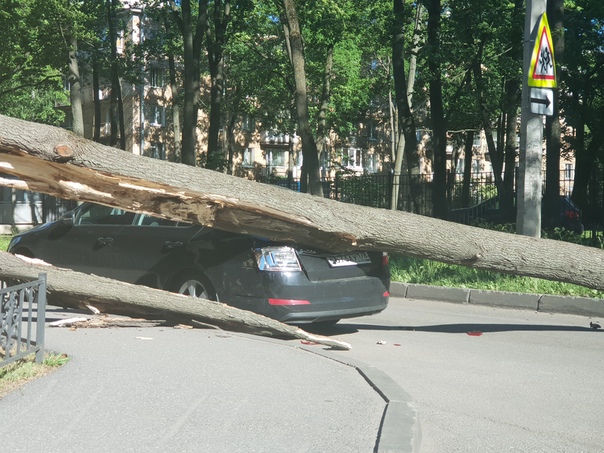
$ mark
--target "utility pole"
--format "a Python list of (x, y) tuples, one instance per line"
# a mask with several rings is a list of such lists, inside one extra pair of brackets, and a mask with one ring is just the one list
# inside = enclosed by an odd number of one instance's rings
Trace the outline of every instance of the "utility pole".
[[(542, 38), (536, 26), (546, 11), (547, 0), (527, 0), (524, 40), (522, 98), (521, 107), (521, 119), (519, 169), (517, 184), (517, 208), (516, 229), (519, 234), (538, 238), (541, 234), (542, 167), (543, 133), (543, 115), (539, 109), (532, 108), (532, 104), (536, 102), (537, 107), (546, 106), (547, 99), (538, 98), (534, 90), (529, 85), (534, 67), (535, 43)], [(553, 65), (553, 51), (550, 58)], [(539, 84), (531, 86), (549, 86)]]

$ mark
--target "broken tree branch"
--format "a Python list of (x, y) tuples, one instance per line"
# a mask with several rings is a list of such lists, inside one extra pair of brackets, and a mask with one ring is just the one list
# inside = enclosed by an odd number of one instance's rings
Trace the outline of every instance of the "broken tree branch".
[(141, 157), (77, 137), (66, 130), (0, 116), (0, 166), (5, 172), (20, 178), (30, 190), (64, 198), (95, 202), (172, 219), (193, 222), (225, 230), (253, 234), (276, 240), (285, 240), (333, 251), (359, 250), (380, 250), (482, 269), (572, 283), (604, 291), (604, 251), (564, 242), (532, 238), (475, 228), (404, 212), (363, 207), (307, 195), (203, 169)]
[(29, 258), (14, 256), (5, 252), (0, 252), (0, 278), (8, 278), (20, 280), (35, 280), (41, 272), (47, 273), (47, 298), (49, 304), (68, 308), (85, 309), (90, 305), (106, 313), (137, 315), (147, 319), (192, 320), (209, 323), (227, 330), (243, 332), (267, 336), (293, 338), (316, 342), (333, 348), (346, 350), (351, 348), (350, 344), (335, 339), (311, 334), (295, 326), (287, 325), (255, 313), (235, 308), (221, 303), (168, 292), (51, 266)]

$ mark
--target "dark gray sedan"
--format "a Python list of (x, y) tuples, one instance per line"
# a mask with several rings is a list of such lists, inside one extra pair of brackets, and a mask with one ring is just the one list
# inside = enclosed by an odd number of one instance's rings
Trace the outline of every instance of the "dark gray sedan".
[(351, 251), (347, 253), (335, 254), (289, 244), (275, 243), (261, 238), (231, 233), (191, 224), (171, 221), (101, 205), (85, 203), (57, 220), (14, 236), (9, 246), (9, 252), (41, 259), (56, 266), (124, 281), (222, 302), (285, 322), (298, 323), (311, 322), (334, 323), (343, 318), (374, 314), (386, 309), (389, 297), (390, 277), (387, 254), (379, 252)]

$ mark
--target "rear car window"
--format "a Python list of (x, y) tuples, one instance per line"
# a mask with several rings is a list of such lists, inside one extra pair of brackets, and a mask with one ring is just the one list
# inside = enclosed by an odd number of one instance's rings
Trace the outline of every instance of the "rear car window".
[(138, 214), (135, 219), (134, 225), (145, 226), (188, 226), (184, 223), (151, 216), (144, 214)]
[(122, 209), (100, 205), (89, 205), (77, 212), (74, 224), (77, 225), (124, 225), (131, 224), (134, 218), (135, 214), (131, 212)]

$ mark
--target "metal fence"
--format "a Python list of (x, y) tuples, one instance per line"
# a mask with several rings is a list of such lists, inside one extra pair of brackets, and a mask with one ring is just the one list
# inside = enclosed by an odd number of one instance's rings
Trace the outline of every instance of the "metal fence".
[[(390, 209), (396, 202), (396, 209), (430, 215), (432, 208), (432, 174), (411, 175), (403, 174), (399, 175), (391, 174), (338, 174), (332, 184), (333, 192), (331, 197), (340, 201), (374, 207)], [(462, 173), (452, 173), (447, 174), (447, 197), (450, 209), (470, 208), (492, 199), (497, 195), (494, 172), (476, 172), (472, 173), (466, 187), (466, 192), (464, 196), (464, 177)], [(560, 173), (560, 185), (561, 195), (571, 195), (574, 178), (574, 173), (566, 170)], [(412, 191), (417, 195), (412, 198)]]
[(41, 273), (35, 281), (18, 284), (11, 286), (11, 279), (0, 280), (0, 367), (21, 359), (31, 354), (35, 354), (36, 363), (42, 363), (44, 356), (44, 334), (46, 311), (46, 274)]

